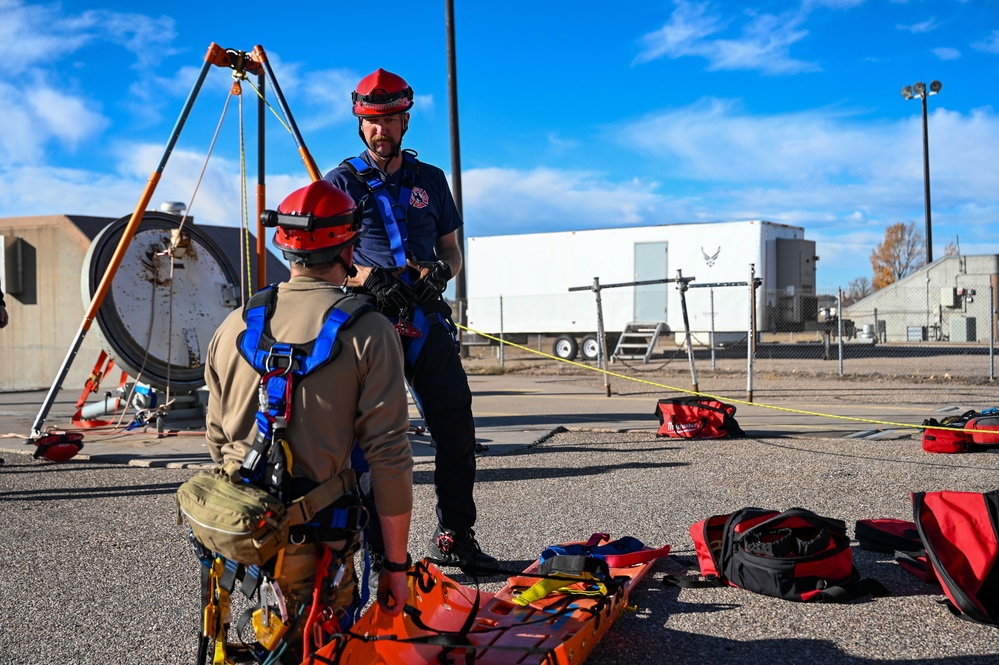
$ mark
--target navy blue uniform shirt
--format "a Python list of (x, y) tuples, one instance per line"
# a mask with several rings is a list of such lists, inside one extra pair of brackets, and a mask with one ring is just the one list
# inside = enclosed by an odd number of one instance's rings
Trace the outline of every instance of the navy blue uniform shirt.
[[(462, 222), (442, 170), (432, 165), (417, 161), (419, 173), (411, 194), (406, 217), (408, 240), (407, 248), (416, 261), (432, 261), (436, 259), (435, 245), (438, 238), (452, 233), (461, 226)], [(326, 174), (323, 178), (346, 192), (357, 202), (362, 214), (362, 233), (360, 243), (355, 247), (354, 262), (363, 266), (395, 267), (388, 236), (375, 198), (363, 183), (358, 180), (347, 167), (342, 164)], [(382, 175), (391, 200), (396, 201), (402, 184), (403, 168), (388, 176)], [(371, 166), (372, 161), (366, 149), (359, 157)]]

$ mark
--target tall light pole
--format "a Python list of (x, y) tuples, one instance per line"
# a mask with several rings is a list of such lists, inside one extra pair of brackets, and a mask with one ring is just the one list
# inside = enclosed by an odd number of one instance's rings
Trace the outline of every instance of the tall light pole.
[[(452, 191), (459, 214), (463, 217), (460, 148), (458, 112), (458, 100), (453, 0), (445, 0), (446, 51), (448, 75), (448, 90), (452, 172)], [(467, 320), (465, 310), (467, 303), (466, 279), (467, 269), (467, 256), (464, 243), (464, 226), (457, 228), (456, 235), (457, 243), (463, 255), (464, 267), (455, 278), (455, 297), (459, 325), (465, 325)], [(462, 355), (466, 355), (462, 349)]]
[(905, 86), (901, 91), (902, 96), (906, 99), (920, 98), (922, 102), (922, 126), (923, 148), (924, 185), (925, 219), (926, 263), (931, 264), (933, 260), (932, 253), (931, 210), (928, 138), (927, 119), (927, 97), (938, 93), (942, 89), (941, 81), (933, 80), (928, 91), (923, 81), (918, 82), (911, 86)]

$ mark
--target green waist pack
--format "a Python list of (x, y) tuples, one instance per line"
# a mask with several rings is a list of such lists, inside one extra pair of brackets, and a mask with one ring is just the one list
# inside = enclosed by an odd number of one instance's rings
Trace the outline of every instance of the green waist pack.
[(208, 472), (202, 472), (182, 484), (177, 492), (178, 524), (181, 514), (185, 517), (196, 539), (204, 546), (218, 555), (245, 565), (262, 566), (288, 545), (289, 530), (292, 526), (308, 522), (320, 510), (354, 488), (354, 476), (352, 468), (322, 483), (304, 496), (286, 505), (263, 489), (242, 481), (236, 469), (228, 465)]

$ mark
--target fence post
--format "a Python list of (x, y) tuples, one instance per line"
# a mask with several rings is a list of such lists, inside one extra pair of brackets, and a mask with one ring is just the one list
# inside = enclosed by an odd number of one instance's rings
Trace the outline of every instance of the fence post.
[(748, 282), (749, 290), (749, 308), (747, 340), (747, 401), (752, 403), (753, 399), (754, 349), (755, 351), (755, 315), (756, 311), (755, 304), (755, 264), (749, 263), (749, 278)]
[(843, 338), (844, 330), (843, 307), (843, 290), (838, 288), (837, 307), (837, 313), (838, 333), (839, 337), (838, 342), (839, 364), (839, 376), (844, 376), (844, 345)]
[(714, 337), (715, 331), (715, 317), (714, 300), (713, 287), (709, 288), (710, 304), (710, 338), (711, 367), (712, 371), (716, 370), (715, 341)]
[(500, 335), (499, 356), (500, 366), (505, 372), (505, 346), (504, 323), (504, 318), (503, 314), (504, 310), (503, 300), (503, 296), (499, 295), (499, 311)]
[(989, 337), (989, 363), (990, 367), (989, 376), (989, 381), (995, 381), (994, 349), (995, 345), (996, 319), (996, 315), (997, 311), (994, 298), (994, 286), (990, 281), (989, 290), (990, 323), (989, 328), (990, 332)]
[(688, 288), (687, 282), (682, 278), (682, 270), (677, 270), (676, 284), (680, 294), (682, 317), (684, 325), (685, 337), (693, 389), (693, 393), (699, 393), (699, 389), (693, 350), (686, 299), (685, 294)]
[(598, 367), (603, 370), (605, 393), (607, 397), (611, 397), (611, 389), (609, 383), (609, 375), (607, 371), (608, 363), (606, 352), (606, 346), (604, 336), (604, 323), (602, 307), (601, 289), (599, 279), (595, 275), (592, 289), (595, 293), (596, 304), (597, 308), (597, 330), (598, 352)]

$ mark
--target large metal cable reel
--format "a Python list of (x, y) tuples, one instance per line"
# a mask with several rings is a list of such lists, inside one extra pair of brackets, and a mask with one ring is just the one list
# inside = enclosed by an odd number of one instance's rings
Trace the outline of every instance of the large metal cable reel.
[[(204, 365), (209, 343), (216, 329), (239, 302), (239, 277), (228, 260), (212, 239), (188, 220), (181, 230), (180, 217), (147, 210), (133, 237), (107, 294), (97, 313), (92, 330), (100, 345), (123, 371), (154, 388), (182, 392), (196, 390), (204, 385)], [(130, 216), (113, 221), (94, 238), (84, 260), (82, 278), (82, 294), (85, 306), (90, 303), (119, 243)], [(172, 277), (170, 250), (173, 236), (180, 236), (173, 258)]]

